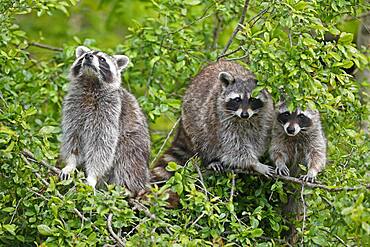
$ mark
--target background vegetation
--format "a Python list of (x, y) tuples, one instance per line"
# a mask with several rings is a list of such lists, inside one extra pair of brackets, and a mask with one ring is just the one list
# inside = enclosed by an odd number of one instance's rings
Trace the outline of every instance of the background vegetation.
[[(152, 161), (156, 156), (168, 133), (178, 118), (181, 104), (181, 97), (189, 81), (205, 64), (217, 60), (241, 16), (244, 0), (190, 0), (136, 1), (102, 0), (67, 1), (47, 0), (3, 0), (0, 4), (0, 145), (0, 245), (7, 246), (71, 246), (111, 245), (117, 242), (111, 230), (128, 246), (285, 246), (282, 233), (288, 227), (281, 215), (281, 204), (287, 200), (287, 182), (237, 174), (234, 185), (232, 173), (200, 175), (195, 168), (200, 164), (195, 158), (184, 167), (173, 164), (168, 168), (177, 172), (164, 187), (159, 188), (155, 185), (146, 205), (134, 204), (142, 209), (137, 211), (124, 195), (123, 188), (111, 186), (95, 195), (83, 182), (83, 173), (78, 173), (73, 180), (60, 182), (51, 170), (34, 162), (30, 162), (21, 154), (25, 148), (29, 149), (38, 161), (43, 159), (55, 165), (59, 150), (61, 102), (66, 91), (68, 70), (74, 59), (74, 48), (81, 44), (111, 53), (122, 53), (131, 57), (131, 65), (123, 76), (123, 85), (137, 96), (150, 121), (153, 141)], [(266, 87), (277, 101), (280, 88), (284, 88), (291, 101), (291, 108), (295, 105), (309, 106), (320, 110), (328, 139), (329, 163), (318, 179), (324, 184), (335, 187), (353, 187), (370, 183), (369, 164), (369, 134), (360, 128), (360, 123), (368, 119), (369, 114), (366, 102), (361, 103), (359, 89), (369, 87), (365, 81), (355, 81), (351, 69), (363, 70), (368, 67), (369, 57), (364, 54), (366, 47), (356, 47), (355, 43), (360, 16), (370, 10), (368, 1), (344, 0), (320, 0), (310, 1), (288, 0), (254, 1), (250, 0), (244, 25), (228, 51), (237, 51), (224, 58), (238, 60), (255, 73), (262, 87)], [(364, 188), (351, 191), (330, 192), (322, 189), (310, 189), (305, 187), (302, 192), (306, 208), (306, 219), (296, 223), (299, 231), (299, 245), (316, 246), (370, 246), (370, 191)], [(167, 195), (163, 191), (170, 187), (181, 195), (181, 207), (177, 209), (165, 209)], [(338, 38), (328, 41), (329, 36)], [(111, 221), (113, 230), (107, 226)]]

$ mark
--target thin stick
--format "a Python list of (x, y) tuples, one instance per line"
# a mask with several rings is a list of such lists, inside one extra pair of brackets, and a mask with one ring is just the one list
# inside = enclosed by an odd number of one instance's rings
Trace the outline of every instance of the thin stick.
[(304, 197), (304, 186), (302, 183), (301, 195), (301, 199), (303, 207), (303, 214), (302, 231), (302, 236), (301, 243), (303, 247), (304, 244), (304, 233), (305, 229), (306, 213), (306, 205)]
[[(370, 189), (370, 184), (363, 185), (359, 186), (349, 187), (330, 187), (326, 185), (315, 183), (306, 182), (294, 177), (277, 175), (274, 175), (273, 178), (278, 179), (278, 178), (288, 182), (304, 185), (311, 188), (318, 188), (326, 190), (331, 192), (352, 191), (363, 189)], [(236, 173), (246, 174), (259, 175), (263, 175), (259, 173), (254, 173), (246, 170), (240, 169), (228, 170), (228, 169), (225, 171), (233, 171)]]
[(205, 214), (205, 211), (203, 211), (201, 215), (198, 217), (197, 218), (191, 225), (191, 227), (195, 225)]
[(34, 163), (40, 164), (57, 174), (60, 174), (61, 170), (56, 167), (49, 164), (43, 160), (39, 161), (36, 160), (34, 156), (29, 150), (25, 149), (24, 149), (22, 153), (26, 158)]
[(56, 47), (40, 43), (36, 42), (30, 42), (29, 44), (30, 46), (34, 46), (40, 48), (46, 49), (54, 51), (63, 51), (63, 48)]
[[(345, 241), (335, 234), (333, 234), (333, 235), (340, 243), (346, 247), (348, 247), (350, 246), (346, 244)], [(324, 231), (330, 234), (332, 234), (329, 230), (325, 229), (321, 229)]]
[(236, 177), (234, 172), (232, 170), (232, 185), (230, 195), (230, 202), (234, 201), (233, 200), (234, 193), (235, 189), (235, 177)]
[(204, 181), (201, 170), (200, 169), (198, 166), (199, 165), (194, 164), (195, 167), (197, 171), (199, 178), (199, 180), (202, 186), (204, 191), (207, 198), (208, 200), (208, 191), (204, 183)]
[(108, 230), (113, 238), (115, 239), (118, 246), (122, 246), (122, 247), (126, 246), (126, 241), (125, 239), (121, 239), (114, 231), (112, 227), (112, 221), (113, 215), (111, 212), (108, 216), (107, 221), (107, 226)]
[(241, 29), (244, 23), (245, 18), (249, 3), (249, 0), (246, 0), (244, 4), (244, 5), (241, 16), (238, 23), (233, 32), (227, 43), (222, 52), (220, 55), (221, 56), (225, 54), (229, 48), (232, 43), (233, 40), (237, 34)]
[(150, 167), (152, 167), (154, 163), (158, 158), (167, 142), (172, 134), (179, 123), (181, 118), (178, 118), (167, 135), (165, 140), (164, 141), (155, 157), (152, 161), (150, 165)]

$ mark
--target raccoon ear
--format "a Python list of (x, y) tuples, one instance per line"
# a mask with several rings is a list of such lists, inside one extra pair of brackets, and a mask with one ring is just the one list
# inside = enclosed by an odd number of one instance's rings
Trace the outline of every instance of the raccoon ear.
[(226, 86), (227, 86), (232, 83), (234, 82), (234, 77), (230, 74), (227, 72), (220, 72), (218, 77), (221, 82)]
[(129, 63), (129, 58), (127, 56), (123, 55), (114, 55), (113, 57), (115, 60), (117, 64), (118, 68), (119, 71), (124, 70), (122, 69), (126, 68)]
[(78, 46), (76, 49), (76, 58), (78, 58), (84, 54), (90, 51), (90, 49), (84, 46)]
[(286, 105), (286, 102), (284, 100), (280, 100), (277, 104), (276, 106), (279, 112), (284, 112), (288, 111), (288, 109)]

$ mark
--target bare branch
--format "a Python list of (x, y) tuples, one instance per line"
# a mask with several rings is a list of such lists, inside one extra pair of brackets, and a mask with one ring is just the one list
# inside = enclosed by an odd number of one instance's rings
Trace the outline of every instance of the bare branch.
[(179, 123), (181, 118), (178, 118), (167, 135), (165, 140), (159, 150), (157, 154), (153, 160), (152, 161), (150, 165), (152, 168), (152, 166), (154, 163), (158, 158), (167, 142), (174, 131)]
[(40, 43), (36, 42), (30, 42), (29, 44), (30, 46), (34, 46), (39, 48), (46, 49), (54, 51), (63, 51), (63, 48), (56, 47)]
[(122, 246), (122, 247), (126, 246), (126, 241), (125, 239), (121, 239), (114, 231), (112, 227), (112, 221), (113, 215), (111, 212), (108, 216), (107, 221), (107, 227), (109, 232), (111, 236), (115, 239), (118, 246)]
[(207, 198), (208, 200), (208, 191), (204, 183), (204, 181), (201, 170), (200, 169), (198, 166), (199, 165), (194, 164), (198, 174), (199, 178), (199, 180), (202, 186), (204, 191)]
[(41, 165), (52, 171), (57, 174), (60, 174), (61, 170), (56, 167), (49, 164), (43, 160), (39, 161), (36, 160), (34, 156), (29, 150), (25, 149), (24, 149), (22, 153), (27, 159), (28, 160), (34, 163), (40, 164)]
[(235, 188), (235, 178), (236, 176), (234, 172), (232, 170), (232, 185), (230, 195), (230, 200), (232, 203), (234, 194)]
[(301, 233), (302, 231), (302, 236), (301, 243), (303, 247), (304, 245), (304, 233), (305, 229), (306, 215), (306, 210), (307, 210), (305, 201), (304, 196), (304, 185), (302, 184), (301, 194), (300, 195), (303, 207), (303, 217), (302, 228)]
[[(275, 175), (274, 178), (277, 179), (281, 179), (285, 181), (302, 185), (304, 185), (311, 188), (318, 188), (326, 190), (332, 192), (349, 191), (353, 191), (363, 189), (369, 189), (370, 191), (370, 184), (363, 185), (351, 187), (333, 187), (321, 184), (315, 183), (306, 182), (294, 177), (287, 176)], [(239, 169), (235, 169), (233, 170), (224, 170), (227, 171), (233, 171), (236, 173), (246, 174), (257, 175), (262, 175), (258, 173), (254, 173), (247, 170)]]
[(220, 55), (221, 56), (225, 54), (229, 48), (232, 43), (233, 40), (239, 31), (241, 30), (244, 23), (245, 18), (249, 3), (249, 0), (246, 0), (244, 4), (244, 5), (241, 16), (238, 23), (233, 32), (227, 43), (222, 52)]

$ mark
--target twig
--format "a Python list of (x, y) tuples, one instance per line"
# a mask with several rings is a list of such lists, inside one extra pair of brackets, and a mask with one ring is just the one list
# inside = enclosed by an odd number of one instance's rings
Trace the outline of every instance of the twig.
[(167, 142), (175, 129), (179, 123), (181, 119), (182, 118), (178, 118), (167, 135), (165, 140), (164, 141), (155, 157), (152, 161), (150, 165), (150, 167), (152, 167), (154, 163), (158, 158)]
[(191, 225), (192, 228), (205, 214), (205, 211), (203, 211), (201, 215), (198, 217), (197, 218)]
[(203, 19), (207, 18), (212, 15), (213, 15), (213, 13), (208, 15), (206, 15), (209, 10), (213, 7), (215, 3), (213, 3), (207, 7), (201, 16), (196, 19), (190, 23), (180, 28), (175, 31), (168, 33), (171, 35), (172, 35), (178, 32), (183, 30), (188, 27), (192, 26), (197, 22), (202, 20)]
[(222, 28), (222, 21), (223, 19), (219, 16), (218, 12), (216, 12), (215, 17), (216, 18), (216, 22), (215, 26), (213, 30), (213, 38), (211, 47), (212, 49), (216, 49), (218, 45), (217, 45), (218, 43), (219, 35)]
[(26, 158), (34, 163), (40, 164), (57, 174), (60, 174), (61, 170), (56, 167), (49, 164), (43, 160), (40, 161), (36, 160), (34, 156), (29, 150), (25, 149), (24, 149), (22, 153)]
[(232, 51), (224, 54), (223, 55), (219, 55), (217, 59), (218, 60), (224, 57), (226, 57), (235, 53), (243, 49), (242, 45), (241, 47), (240, 45), (239, 47)]
[(131, 198), (127, 200), (129, 201), (128, 202), (134, 207), (133, 210), (137, 209), (138, 210), (144, 212), (145, 215), (151, 219), (156, 219), (156, 216), (149, 211), (149, 209), (142, 204), (136, 200), (132, 198)]
[(208, 200), (208, 191), (204, 183), (204, 179), (203, 178), (202, 173), (198, 165), (194, 164), (195, 167), (197, 171), (199, 178), (199, 180), (202, 186), (204, 191), (207, 198)]
[[(262, 17), (269, 9), (271, 7), (269, 7), (265, 8), (265, 9), (261, 11), (256, 15), (247, 22), (252, 24), (250, 24), (250, 28), (254, 26)], [(253, 20), (253, 24), (252, 22)]]
[(230, 195), (230, 202), (234, 201), (233, 200), (234, 193), (235, 189), (235, 178), (236, 176), (233, 170), (232, 172), (232, 185)]
[[(31, 155), (31, 157), (26, 157), (23, 153), (21, 156), (24, 161), (27, 165), (31, 166), (30, 161), (36, 163), (44, 165), (46, 164), (47, 166), (45, 167), (49, 168), (51, 166), (44, 162), (45, 161), (41, 162), (36, 161), (33, 155), (29, 151), (28, 155)], [(74, 208), (73, 207), (73, 211), (84, 221), (86, 221), (91, 222), (92, 226), (95, 229), (93, 230), (99, 231), (99, 228), (96, 227), (95, 224), (85, 217), (83, 215), (78, 209)], [(33, 172), (36, 176), (42, 183), (43, 184), (48, 187), (50, 186), (49, 182), (46, 181), (39, 173), (32, 169)], [(64, 200), (64, 196), (57, 191), (56, 190), (56, 194), (60, 199)]]
[[(345, 241), (335, 234), (332, 235), (342, 244), (347, 247), (348, 247), (350, 246), (346, 244)], [(322, 230), (329, 234), (331, 234), (331, 232), (329, 230), (322, 228)]]
[(302, 228), (301, 233), (302, 231), (302, 236), (301, 243), (303, 247), (304, 245), (304, 233), (305, 229), (306, 215), (306, 205), (304, 197), (304, 186), (302, 183), (301, 196), (300, 194), (303, 207), (303, 217)]
[(40, 43), (36, 42), (30, 42), (29, 45), (32, 46), (38, 47), (41, 48), (50, 50), (55, 51), (63, 51), (63, 48), (56, 47)]
[[(330, 187), (326, 185), (315, 183), (306, 182), (294, 177), (277, 175), (274, 175), (273, 178), (278, 179), (278, 178), (289, 182), (307, 186), (307, 187), (314, 188), (318, 188), (326, 190), (332, 192), (349, 191), (353, 191), (363, 189), (369, 189), (370, 191), (370, 184), (362, 185), (363, 186), (345, 187)], [(256, 173), (248, 171), (249, 170), (238, 169), (230, 170), (226, 169), (225, 171), (233, 171), (236, 173), (246, 174), (257, 175), (261, 175), (260, 173)]]
[(145, 223), (150, 220), (150, 218), (148, 219), (149, 218), (146, 219), (141, 222), (140, 222), (134, 227), (126, 234), (126, 237), (129, 237), (131, 233), (133, 233), (140, 225)]
[(244, 23), (245, 18), (249, 3), (249, 0), (245, 0), (245, 1), (241, 16), (238, 23), (233, 32), (227, 43), (222, 52), (220, 55), (221, 56), (225, 54), (229, 48), (232, 42), (236, 35), (241, 29)]
[(234, 58), (227, 59), (225, 60), (229, 61), (241, 60), (248, 57), (250, 55), (248, 53), (244, 55), (243, 56)]
[(111, 212), (108, 216), (107, 221), (107, 226), (108, 230), (113, 238), (115, 239), (117, 244), (119, 245), (117, 246), (122, 246), (122, 247), (126, 246), (126, 241), (125, 239), (121, 239), (114, 231), (112, 227), (112, 221), (113, 215)]
[(16, 213), (17, 213), (18, 208), (20, 203), (23, 199), (24, 198), (21, 198), (16, 205), (16, 207), (13, 213), (9, 224), (12, 224), (13, 221)]

